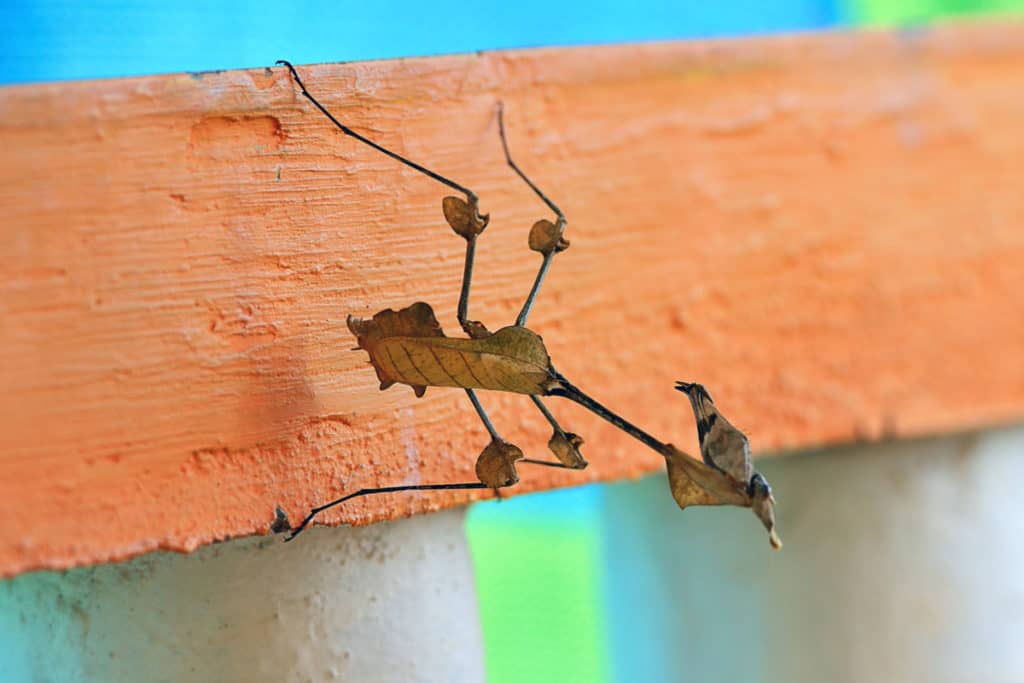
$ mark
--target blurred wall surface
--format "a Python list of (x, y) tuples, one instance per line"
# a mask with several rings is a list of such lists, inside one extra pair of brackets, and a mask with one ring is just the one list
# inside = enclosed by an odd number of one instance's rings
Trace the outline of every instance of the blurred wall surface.
[(205, 547), (190, 555), (156, 552), (122, 563), (80, 568), (65, 572), (34, 572), (0, 583), (0, 680), (4, 683), (206, 683), (316, 681), (482, 681), (483, 656), (472, 572), (463, 529), (464, 509), (455, 509), (432, 515), (356, 529), (311, 529), (287, 545), (281, 535), (242, 539)]
[(759, 461), (758, 465), (775, 488), (783, 550), (771, 552), (760, 524), (747, 509), (715, 508), (677, 510), (664, 476), (474, 506), (469, 521), (483, 618), (489, 681), (726, 681), (806, 683), (1024, 681), (1024, 571), (1023, 498), (1018, 491), (1024, 478), (1024, 426), (942, 438), (844, 447)]

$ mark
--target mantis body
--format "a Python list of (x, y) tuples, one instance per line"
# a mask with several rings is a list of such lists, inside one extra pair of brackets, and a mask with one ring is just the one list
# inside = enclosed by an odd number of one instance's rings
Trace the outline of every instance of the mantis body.
[[(491, 333), (482, 323), (467, 318), (476, 242), (489, 223), (489, 215), (480, 213), (478, 197), (473, 191), (368, 139), (339, 122), (307, 89), (292, 64), (282, 61), (304, 96), (344, 133), (456, 191), (465, 197), (447, 196), (442, 203), (445, 218), (455, 233), (466, 241), (466, 255), (457, 319), (467, 338), (446, 337), (429, 304), (419, 302), (398, 311), (386, 309), (367, 320), (349, 316), (348, 327), (357, 338), (359, 347), (368, 352), (383, 391), (397, 383), (410, 386), (419, 398), (428, 386), (463, 388), (492, 439), (478, 457), (475, 469), (478, 481), (469, 482), (365, 488), (314, 509), (289, 536), (290, 541), (321, 512), (358, 496), (413, 490), (498, 489), (518, 483), (517, 462), (581, 470), (588, 465), (580, 451), (583, 438), (562, 428), (540, 398), (554, 396), (573, 400), (665, 457), (672, 494), (681, 509), (691, 505), (734, 505), (752, 508), (768, 530), (772, 547), (781, 547), (774, 529), (774, 501), (768, 481), (753, 470), (747, 438), (719, 413), (702, 385), (679, 382), (676, 388), (688, 394), (697, 423), (703, 461), (694, 459), (671, 444), (663, 442), (609, 410), (577, 388), (555, 369), (541, 337), (526, 327), (527, 318), (554, 256), (570, 246), (563, 236), (567, 223), (564, 213), (518, 168), (509, 151), (501, 106), (498, 111), (499, 131), (506, 162), (555, 214), (555, 222), (542, 218), (531, 227), (528, 247), (542, 255), (542, 262), (532, 287), (514, 324)], [(500, 437), (477, 397), (477, 389), (527, 394), (554, 430), (548, 444), (555, 461), (526, 459), (521, 449)]]

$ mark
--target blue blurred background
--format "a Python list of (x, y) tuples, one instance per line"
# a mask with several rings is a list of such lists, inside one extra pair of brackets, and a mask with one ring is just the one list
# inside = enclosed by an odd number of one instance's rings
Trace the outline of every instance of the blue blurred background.
[(284, 55), (296, 64), (463, 52), (490, 49), (653, 40), (815, 29), (834, 25), (841, 19), (838, 3), (803, 0), (764, 3), (747, 0), (725, 3), (594, 2), (555, 3), (532, 0), (477, 5), (453, 0), (379, 3), (316, 0), (309, 2), (158, 2), (151, 0), (108, 0), (88, 2), (8, 2), (1, 13), (6, 43), (0, 54), (0, 78), (7, 82), (116, 77), (128, 75), (265, 66)]
[(154, 0), (95, 0), (91, 2), (33, 2), (7, 0), (0, 5), (4, 42), (0, 55), (0, 83), (113, 77), (168, 72), (226, 69), (269, 65), (283, 54), (296, 63), (361, 60), (495, 49), (661, 40), (817, 30), (854, 25), (916, 24), (954, 15), (972, 15), (1011, 12), (1024, 6), (1023, 0), (776, 0), (772, 2), (678, 3), (641, 0), (630, 3), (600, 1), (555, 3), (538, 0), (477, 4), (452, 1), (376, 3), (316, 0), (307, 2), (158, 2)]
[[(642, 41), (836, 29), (864, 25), (909, 25), (955, 16), (999, 13), (1024, 9), (1024, 0), (787, 0), (721, 3), (611, 2), (542, 2), (535, 0), (477, 5), (451, 1), (374, 3), (324, 2), (169, 3), (152, 0), (110, 0), (87, 2), (5, 2), (0, 10), (5, 40), (0, 55), (0, 84), (262, 66), (284, 56), (297, 63), (360, 60), (494, 49)], [(678, 516), (661, 476), (640, 481), (580, 488), (475, 505), (467, 526), (476, 569), (489, 681), (668, 680), (679, 678), (678, 662), (686, 658), (689, 671), (701, 671), (704, 659), (725, 679), (757, 680), (756, 670), (748, 669), (758, 654), (747, 650), (741, 658), (729, 651), (732, 642), (757, 643), (756, 624), (744, 624), (738, 610), (728, 638), (712, 638), (701, 632), (687, 633), (669, 596), (733, 595), (728, 606), (689, 604), (689, 610), (727, 611), (758, 597), (745, 576), (719, 576), (663, 539), (686, 537), (692, 553), (715, 552), (720, 533), (738, 542), (764, 545), (763, 535), (748, 518), (693, 510)], [(665, 576), (666, 566), (688, 569)], [(781, 464), (764, 466), (769, 476)], [(657, 634), (685, 635), (674, 641)]]

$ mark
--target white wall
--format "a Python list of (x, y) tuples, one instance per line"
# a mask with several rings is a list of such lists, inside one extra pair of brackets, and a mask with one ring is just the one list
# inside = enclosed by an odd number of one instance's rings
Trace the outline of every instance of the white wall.
[(758, 463), (775, 488), (784, 550), (770, 553), (762, 528), (748, 511), (703, 509), (676, 515), (660, 479), (610, 487), (604, 513), (609, 516), (607, 543), (611, 634), (617, 680), (725, 680), (749, 683), (835, 683), (886, 682), (959, 683), (1024, 681), (1024, 427), (933, 439), (852, 446), (766, 460)]
[(358, 529), (310, 529), (292, 543), (284, 544), (281, 536), (239, 540), (208, 547), (188, 556), (157, 552), (130, 562), (58, 573), (42, 572), (0, 583), (0, 672), (0, 680), (8, 683), (162, 681), (174, 682), (291, 681), (475, 681), (483, 678), (482, 650), (473, 578), (463, 530), (463, 510), (454, 511)]

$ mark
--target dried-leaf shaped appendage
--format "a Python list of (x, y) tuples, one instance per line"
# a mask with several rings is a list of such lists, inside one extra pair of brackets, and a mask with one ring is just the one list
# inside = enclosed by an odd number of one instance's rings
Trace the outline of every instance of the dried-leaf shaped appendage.
[(398, 311), (386, 309), (376, 314), (369, 320), (348, 316), (347, 323), (350, 330), (357, 338), (359, 347), (368, 351), (380, 383), (380, 390), (385, 390), (397, 382), (410, 384), (418, 397), (424, 394), (426, 386), (430, 384), (422, 374), (413, 373), (415, 381), (408, 381), (410, 372), (403, 372), (403, 367), (395, 363), (395, 351), (389, 347), (388, 340), (408, 338), (433, 338), (444, 337), (443, 331), (430, 306), (422, 302), (418, 302)]
[(584, 439), (575, 433), (555, 431), (547, 444), (549, 448), (561, 464), (572, 469), (584, 469), (588, 464), (578, 448), (584, 444)]
[(359, 338), (364, 337), (378, 339), (390, 337), (443, 337), (444, 333), (429, 303), (418, 302), (397, 311), (386, 309), (379, 312), (369, 321), (349, 316), (348, 325), (351, 331)]
[(768, 530), (772, 548), (779, 549), (782, 545), (775, 531), (774, 512), (774, 500), (770, 488), (762, 476), (756, 473), (749, 486), (737, 482), (728, 475), (693, 458), (669, 444), (665, 454), (671, 493), (681, 509), (693, 505), (732, 505), (751, 508)]
[(558, 253), (567, 249), (571, 244), (562, 237), (565, 227), (561, 219), (557, 224), (545, 219), (537, 221), (531, 228), (528, 241), (530, 249), (546, 255), (552, 252)]
[(514, 462), (523, 458), (523, 452), (516, 446), (499, 439), (493, 439), (480, 455), (476, 463), (475, 470), (478, 478), (482, 483), (491, 488), (499, 488), (512, 485), (519, 481)]
[(427, 386), (461, 387), (539, 395), (545, 394), (553, 379), (549, 355), (539, 335), (523, 327), (510, 326), (478, 339), (449, 338), (445, 336), (429, 305), (421, 302), (396, 312), (390, 309), (382, 311), (369, 320), (349, 317), (348, 326), (358, 339), (359, 348), (367, 350), (383, 390), (397, 382), (411, 385), (420, 396)]
[(489, 215), (481, 215), (475, 200), (468, 202), (458, 197), (448, 196), (443, 199), (442, 207), (447, 222), (457, 234), (468, 240), (474, 238), (483, 232), (489, 221)]
[(672, 494), (681, 509), (693, 505), (734, 505), (744, 507), (750, 506), (750, 500), (744, 491), (744, 487), (722, 473), (696, 460), (670, 444), (666, 456), (669, 481)]

